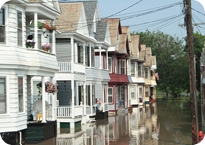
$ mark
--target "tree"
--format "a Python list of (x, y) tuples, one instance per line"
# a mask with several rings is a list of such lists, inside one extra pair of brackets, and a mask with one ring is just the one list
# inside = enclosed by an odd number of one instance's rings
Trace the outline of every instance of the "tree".
[(165, 92), (168, 98), (169, 94), (175, 95), (183, 91), (187, 91), (189, 90), (189, 86), (188, 63), (188, 59), (187, 54), (184, 50), (183, 41), (178, 39), (177, 37), (172, 37), (172, 36), (159, 31), (155, 32), (151, 32), (147, 30), (148, 31), (137, 33), (136, 34), (140, 35), (140, 43), (142, 44), (146, 44), (147, 47), (151, 47), (152, 51), (152, 54), (156, 56), (157, 62), (157, 71), (159, 74), (160, 79), (158, 82), (157, 89), (161, 91)]
[[(201, 84), (200, 79), (201, 74), (200, 71), (200, 59), (203, 46), (204, 48), (205, 40), (205, 36), (202, 35), (197, 32), (196, 31), (193, 35), (194, 51), (196, 62), (196, 88), (199, 93), (200, 91), (200, 82)], [(187, 45), (186, 43), (185, 50), (183, 51), (187, 51), (188, 47), (187, 49)], [(185, 39), (187, 39), (186, 37)]]

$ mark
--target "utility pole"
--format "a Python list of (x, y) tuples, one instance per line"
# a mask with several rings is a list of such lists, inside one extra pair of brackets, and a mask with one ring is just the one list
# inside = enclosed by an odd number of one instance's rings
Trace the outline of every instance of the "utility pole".
[(192, 144), (197, 144), (198, 142), (198, 120), (197, 109), (196, 92), (196, 76), (195, 65), (195, 61), (193, 45), (193, 34), (192, 17), (191, 4), (191, 0), (184, 0), (185, 16), (185, 22), (187, 30), (187, 35), (188, 53), (189, 69), (189, 73), (190, 91), (190, 96), (191, 110), (192, 128)]

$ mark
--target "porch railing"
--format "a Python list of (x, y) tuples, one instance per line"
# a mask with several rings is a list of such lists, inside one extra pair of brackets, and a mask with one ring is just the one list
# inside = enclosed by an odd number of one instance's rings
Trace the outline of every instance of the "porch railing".
[[(59, 72), (66, 73), (76, 72), (77, 73), (81, 73), (85, 74), (85, 66), (83, 64), (77, 63), (73, 63), (73, 64), (70, 62), (58, 62)], [(72, 67), (73, 65), (73, 69), (72, 71)]]
[(71, 62), (58, 62), (59, 70), (59, 72), (63, 72), (68, 73), (66, 72), (71, 72)]
[[(57, 108), (57, 117), (72, 117), (72, 110), (71, 106), (66, 107), (68, 106), (60, 106), (58, 107)], [(74, 109), (74, 117), (77, 116), (82, 116), (83, 114), (83, 107), (81, 106), (75, 106)]]
[(57, 117), (71, 117), (71, 107), (57, 107)]

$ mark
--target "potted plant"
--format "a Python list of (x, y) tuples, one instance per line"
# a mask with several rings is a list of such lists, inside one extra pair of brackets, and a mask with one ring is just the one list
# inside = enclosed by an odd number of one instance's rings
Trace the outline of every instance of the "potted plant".
[(43, 44), (41, 47), (44, 51), (48, 52), (51, 48), (51, 47), (49, 43), (45, 43), (47, 44)]
[(35, 46), (35, 42), (33, 41), (27, 41), (26, 44), (26, 48), (34, 48)]
[(50, 26), (46, 24), (44, 24), (43, 27), (46, 28), (51, 34), (55, 29), (56, 31), (56, 27), (54, 26)]

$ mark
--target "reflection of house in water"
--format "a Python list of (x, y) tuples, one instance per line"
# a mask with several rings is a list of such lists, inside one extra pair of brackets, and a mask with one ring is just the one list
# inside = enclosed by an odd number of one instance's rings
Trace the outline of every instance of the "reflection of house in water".
[(146, 121), (145, 125), (146, 129), (146, 137), (145, 144), (148, 145), (158, 145), (158, 138), (159, 134), (160, 126), (161, 125), (157, 124), (157, 120), (156, 103), (152, 103), (151, 105), (147, 106), (146, 106), (145, 110), (146, 108)]
[(126, 113), (126, 115), (122, 115), (112, 116), (109, 117), (109, 145), (113, 145), (117, 144), (128, 145), (130, 141), (130, 136), (128, 116)]
[(73, 132), (69, 132), (69, 128), (68, 130), (61, 130), (61, 134), (60, 132), (57, 136), (57, 145), (105, 145), (109, 144), (108, 138), (109, 130), (108, 125), (108, 121), (107, 121), (103, 119), (103, 120), (98, 121), (98, 123), (91, 123), (84, 125), (81, 126), (83, 127), (78, 130), (73, 130)]

